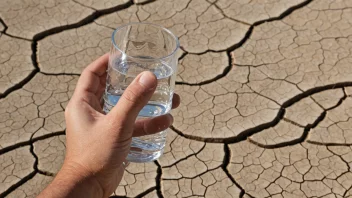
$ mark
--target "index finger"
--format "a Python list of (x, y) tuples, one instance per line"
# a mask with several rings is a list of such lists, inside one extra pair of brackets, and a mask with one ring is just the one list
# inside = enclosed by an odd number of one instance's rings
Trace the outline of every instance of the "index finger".
[(88, 66), (86, 67), (85, 71), (89, 72), (95, 75), (100, 77), (100, 76), (104, 75), (107, 69), (108, 62), (109, 58), (109, 53), (107, 53), (97, 59), (92, 63)]
[(109, 57), (108, 53), (100, 57), (84, 69), (80, 77), (76, 87), (76, 91), (81, 93), (83, 92), (87, 92), (95, 94), (98, 91), (100, 83), (100, 77), (104, 76), (106, 72), (108, 64)]

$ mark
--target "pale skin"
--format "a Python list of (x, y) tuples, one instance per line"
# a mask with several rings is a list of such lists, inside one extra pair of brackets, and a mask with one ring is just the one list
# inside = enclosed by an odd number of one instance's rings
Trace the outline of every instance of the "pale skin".
[[(125, 166), (123, 164), (128, 153), (132, 137), (156, 133), (166, 129), (173, 123), (173, 117), (169, 114), (151, 119), (135, 121), (140, 110), (146, 105), (156, 88), (157, 84), (156, 77), (150, 72), (144, 72), (137, 76), (126, 90), (116, 106), (106, 115), (103, 114), (100, 99), (104, 93), (106, 80), (106, 74), (108, 59), (108, 54), (105, 54), (87, 67), (82, 73), (74, 93), (65, 111), (66, 127), (66, 154), (63, 166), (54, 179), (38, 197), (41, 198), (56, 198), (71, 197), (98, 198), (109, 197), (117, 187), (122, 178)], [(176, 108), (180, 103), (180, 98), (176, 93), (173, 98), (172, 108)]]

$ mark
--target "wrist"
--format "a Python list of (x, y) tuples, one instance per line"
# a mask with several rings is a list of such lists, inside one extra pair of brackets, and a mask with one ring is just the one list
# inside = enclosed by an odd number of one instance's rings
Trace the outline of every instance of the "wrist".
[[(72, 163), (65, 163), (60, 170), (56, 176), (54, 180), (47, 188), (44, 192), (44, 197), (78, 197), (76, 198), (83, 197), (100, 198), (104, 197), (104, 191), (102, 187), (94, 175), (90, 174), (84, 167), (78, 164)], [(46, 190), (49, 192), (45, 194)]]

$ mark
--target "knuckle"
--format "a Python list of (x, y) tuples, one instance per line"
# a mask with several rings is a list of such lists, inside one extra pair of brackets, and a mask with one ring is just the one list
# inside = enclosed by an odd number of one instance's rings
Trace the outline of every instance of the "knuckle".
[(143, 126), (142, 132), (142, 136), (147, 135), (149, 135), (153, 133), (149, 131), (151, 130), (149, 130), (147, 125), (145, 123)]
[(69, 116), (71, 107), (69, 106), (71, 106), (70, 103), (66, 106), (64, 113), (65, 117), (68, 117)]
[(87, 67), (85, 68), (84, 68), (81, 74), (81, 76), (84, 75), (86, 75), (90, 73), (89, 70), (89, 68)]
[(122, 137), (118, 140), (118, 144), (122, 147), (125, 148), (125, 147), (129, 148), (130, 145), (132, 140), (132, 136), (128, 136), (130, 137)]

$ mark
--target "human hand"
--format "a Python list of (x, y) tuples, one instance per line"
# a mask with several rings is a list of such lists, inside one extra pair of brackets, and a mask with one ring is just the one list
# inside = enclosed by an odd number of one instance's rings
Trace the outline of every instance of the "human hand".
[[(64, 163), (56, 178), (42, 194), (43, 196), (53, 195), (52, 190), (58, 186), (63, 186), (60, 197), (88, 197), (88, 195), (94, 197), (109, 197), (118, 185), (122, 178), (124, 170), (123, 163), (129, 151), (132, 137), (151, 134), (165, 130), (173, 123), (173, 117), (169, 114), (151, 119), (140, 120), (135, 122), (137, 116), (139, 112), (147, 103), (155, 91), (157, 84), (157, 78), (150, 72), (144, 72), (136, 78), (125, 91), (118, 103), (107, 115), (103, 114), (100, 100), (103, 95), (105, 90), (108, 55), (106, 54), (88, 66), (82, 73), (73, 96), (66, 108), (65, 114), (66, 122), (66, 145), (67, 149)], [(179, 96), (176, 93), (173, 98), (172, 108), (176, 108), (180, 102)]]

